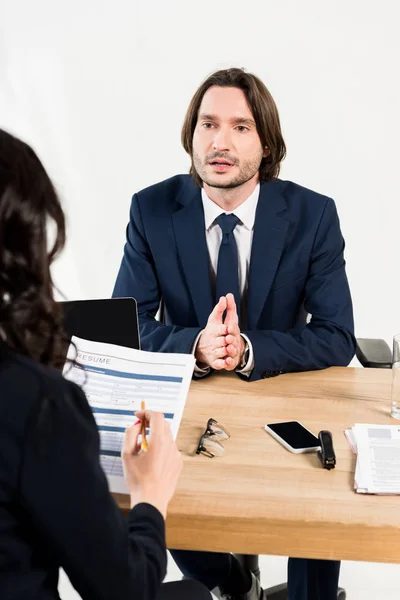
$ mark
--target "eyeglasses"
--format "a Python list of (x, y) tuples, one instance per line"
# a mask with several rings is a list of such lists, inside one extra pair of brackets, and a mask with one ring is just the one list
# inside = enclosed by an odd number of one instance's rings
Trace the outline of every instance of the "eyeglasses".
[(201, 436), (197, 447), (196, 454), (200, 454), (201, 453), (211, 458), (218, 456), (222, 456), (224, 453), (224, 448), (219, 440), (226, 440), (230, 438), (229, 432), (219, 423), (214, 418), (210, 418), (207, 423), (206, 430)]

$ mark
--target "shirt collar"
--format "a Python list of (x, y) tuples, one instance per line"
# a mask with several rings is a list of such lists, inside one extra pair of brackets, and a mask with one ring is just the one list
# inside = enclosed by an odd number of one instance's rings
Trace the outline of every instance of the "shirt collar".
[[(227, 212), (227, 214), (234, 213), (240, 220), (246, 228), (250, 231), (253, 229), (254, 225), (256, 210), (260, 192), (260, 184), (258, 183), (252, 194), (239, 206), (233, 211)], [(216, 204), (208, 197), (203, 187), (201, 193), (204, 212), (206, 230), (209, 230), (214, 223), (215, 219), (221, 214), (226, 212)]]

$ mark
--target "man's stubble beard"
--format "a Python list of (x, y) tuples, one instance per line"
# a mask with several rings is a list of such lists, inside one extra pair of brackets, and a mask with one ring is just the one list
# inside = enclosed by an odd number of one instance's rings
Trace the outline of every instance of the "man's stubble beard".
[(219, 182), (217, 175), (215, 180), (211, 180), (206, 174), (204, 165), (200, 158), (194, 152), (192, 159), (193, 167), (204, 184), (217, 189), (233, 189), (245, 184), (255, 176), (259, 170), (262, 159), (262, 152), (259, 160), (247, 161), (241, 169), (236, 177), (230, 181), (224, 182)]

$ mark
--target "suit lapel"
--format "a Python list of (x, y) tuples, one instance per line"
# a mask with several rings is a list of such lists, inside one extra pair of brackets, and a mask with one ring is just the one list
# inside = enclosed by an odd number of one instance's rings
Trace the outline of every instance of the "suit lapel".
[(262, 184), (256, 212), (249, 272), (248, 291), (248, 330), (256, 329), (263, 308), (275, 276), (283, 249), (289, 223), (277, 214), (286, 208), (286, 202), (280, 191), (280, 181), (276, 181)]
[(185, 276), (198, 320), (200, 327), (205, 326), (214, 304), (212, 296), (210, 278), (208, 250), (206, 240), (204, 215), (200, 189), (196, 187), (194, 192), (194, 184), (186, 186), (178, 200), (185, 205), (172, 215), (172, 222), (178, 251)]

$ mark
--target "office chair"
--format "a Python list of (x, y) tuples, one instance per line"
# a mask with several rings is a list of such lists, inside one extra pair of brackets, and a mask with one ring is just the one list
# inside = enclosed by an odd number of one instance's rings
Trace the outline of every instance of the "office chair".
[[(373, 339), (359, 338), (357, 340), (356, 357), (364, 368), (392, 368), (392, 353), (387, 343), (381, 339)], [(259, 559), (258, 555), (250, 555), (236, 554), (235, 556), (244, 567), (253, 572), (256, 577), (260, 578)], [(287, 584), (285, 583), (266, 589), (265, 592), (268, 600), (287, 600)], [(338, 600), (346, 600), (346, 593), (344, 589), (339, 588), (338, 595)]]

